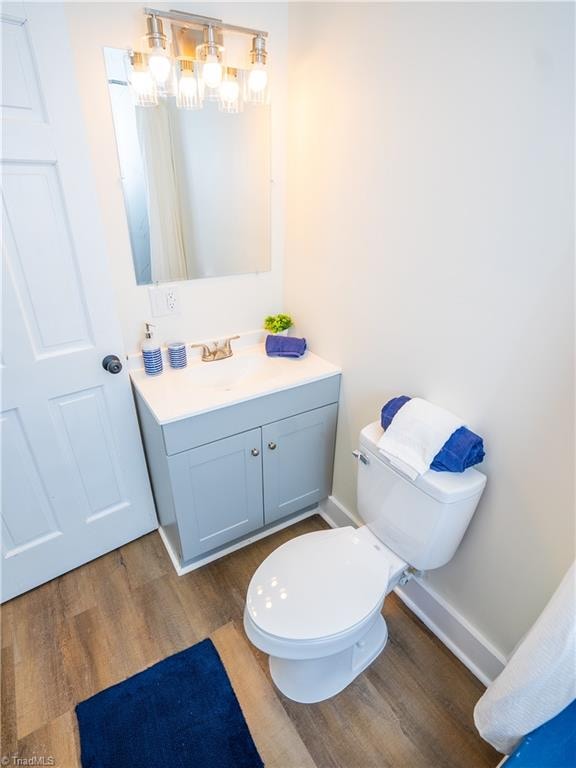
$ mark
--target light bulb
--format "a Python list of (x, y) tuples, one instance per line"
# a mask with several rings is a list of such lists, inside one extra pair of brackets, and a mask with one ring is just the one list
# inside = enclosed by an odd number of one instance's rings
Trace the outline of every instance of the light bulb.
[(181, 94), (189, 96), (195, 96), (197, 89), (197, 85), (194, 77), (182, 77), (179, 84), (179, 90)]
[(268, 75), (265, 66), (256, 62), (253, 66), (249, 74), (248, 83), (249, 90), (255, 93), (261, 93), (267, 87)]
[(166, 83), (169, 77), (171, 70), (171, 63), (170, 59), (163, 50), (159, 49), (154, 52), (149, 54), (148, 61), (150, 72), (156, 83), (160, 85)]
[(178, 85), (177, 106), (186, 109), (199, 109), (202, 105), (202, 100), (200, 95), (197, 80), (193, 73), (182, 73), (180, 77)]
[(233, 79), (226, 79), (222, 81), (220, 88), (220, 94), (222, 101), (227, 102), (234, 102), (238, 100), (239, 94), (240, 89), (237, 80)]
[(242, 107), (240, 100), (240, 83), (238, 79), (238, 70), (235, 68), (227, 68), (223, 79), (219, 89), (219, 98), (220, 102), (219, 107), (220, 111), (235, 114), (241, 111)]
[(208, 54), (202, 68), (202, 77), (206, 86), (213, 89), (218, 88), (222, 80), (222, 65), (218, 60), (217, 56), (213, 54)]
[(130, 82), (137, 106), (155, 106), (158, 102), (155, 84), (150, 74), (147, 70), (132, 70), (130, 78)]

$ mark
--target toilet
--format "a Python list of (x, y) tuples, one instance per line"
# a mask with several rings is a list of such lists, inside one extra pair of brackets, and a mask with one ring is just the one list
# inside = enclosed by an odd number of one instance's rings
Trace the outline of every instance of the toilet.
[(383, 432), (378, 421), (361, 430), (358, 450), (353, 453), (358, 459), (357, 497), (359, 514), (365, 524), (359, 528), (347, 527), (304, 534), (283, 544), (267, 557), (254, 573), (248, 588), (244, 617), (246, 635), (256, 647), (268, 654), (271, 676), (279, 690), (292, 700), (304, 703), (318, 702), (335, 695), (352, 682), (383, 651), (389, 633), (381, 611), (385, 596), (401, 582), (405, 583), (416, 572), (439, 568), (452, 558), (471, 520), (486, 483), (486, 476), (472, 468), (460, 474), (429, 471), (412, 482), (395, 469), (378, 450), (377, 443)]

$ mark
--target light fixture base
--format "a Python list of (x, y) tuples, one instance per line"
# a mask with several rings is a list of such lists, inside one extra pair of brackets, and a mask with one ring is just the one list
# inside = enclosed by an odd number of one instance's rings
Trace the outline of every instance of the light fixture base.
[(147, 16), (147, 36), (148, 44), (150, 48), (160, 48), (164, 50), (166, 49), (166, 45), (167, 39), (163, 29), (163, 23), (161, 19), (153, 15)]

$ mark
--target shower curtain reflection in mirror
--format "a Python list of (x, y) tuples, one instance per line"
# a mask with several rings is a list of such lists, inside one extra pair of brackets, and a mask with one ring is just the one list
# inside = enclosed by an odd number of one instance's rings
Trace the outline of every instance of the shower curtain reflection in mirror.
[(270, 150), (268, 107), (247, 105), (242, 114), (220, 113), (215, 102), (206, 103), (200, 111), (178, 110), (173, 97), (161, 99), (156, 107), (135, 107), (127, 80), (127, 51), (107, 48), (105, 54), (124, 196), (137, 284), (266, 271), (270, 268), (269, 244)]
[(135, 107), (137, 127), (146, 185), (150, 251), (150, 275), (152, 282), (187, 279), (195, 273), (192, 263), (188, 264), (186, 259), (191, 258), (190, 247), (186, 253), (182, 222), (185, 215), (181, 208), (182, 193), (179, 189), (177, 173), (174, 160), (175, 154), (174, 128), (170, 122), (170, 115), (165, 102), (160, 102), (156, 108)]

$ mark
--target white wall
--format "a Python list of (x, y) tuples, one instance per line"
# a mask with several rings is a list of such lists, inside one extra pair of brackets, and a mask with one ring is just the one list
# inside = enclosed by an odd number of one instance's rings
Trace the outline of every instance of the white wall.
[(350, 454), (361, 426), (377, 418), (383, 401), (399, 393), (423, 396), (464, 416), (486, 439), (488, 488), (455, 560), (428, 577), (435, 590), (503, 653), (508, 653), (540, 612), (574, 556), (573, 351), (573, 7), (566, 3), (385, 3), (381, 4), (296, 4), (290, 7), (290, 66), (286, 306), (315, 351), (343, 367), (343, 394), (338, 434), (334, 495), (352, 511), (355, 505), (355, 471)]
[[(267, 29), (270, 35), (268, 48), (273, 99), (271, 113), (272, 175), (271, 224), (271, 246), (272, 268), (268, 273), (215, 278), (178, 283), (181, 312), (178, 316), (154, 319), (159, 339), (165, 341), (175, 337), (193, 339), (216, 337), (261, 327), (264, 316), (282, 310), (282, 284), (284, 243), (286, 121), (287, 9), (284, 4), (231, 3), (177, 4), (180, 10), (220, 17), (230, 23)], [(143, 323), (151, 318), (147, 286), (136, 286), (131, 254), (102, 49), (107, 47), (139, 48), (145, 28), (144, 4), (128, 2), (108, 3), (77, 3), (66, 3), (66, 9), (76, 64), (103, 218), (106, 229), (116, 296), (115, 301), (121, 316), (126, 352), (135, 352), (142, 337)], [(168, 9), (175, 5), (166, 3), (153, 6)]]

